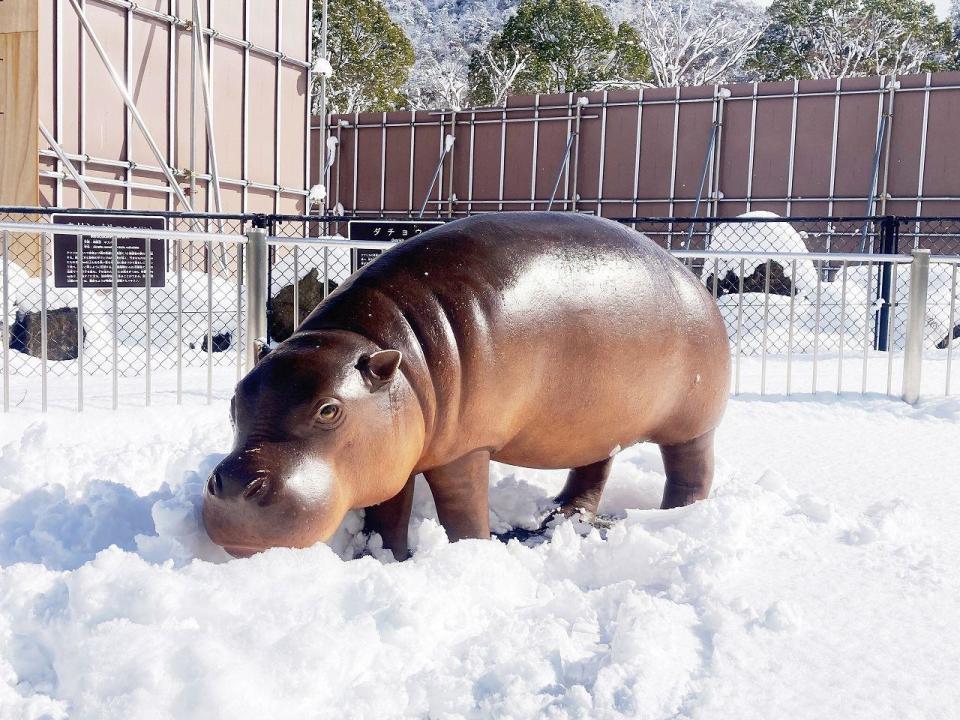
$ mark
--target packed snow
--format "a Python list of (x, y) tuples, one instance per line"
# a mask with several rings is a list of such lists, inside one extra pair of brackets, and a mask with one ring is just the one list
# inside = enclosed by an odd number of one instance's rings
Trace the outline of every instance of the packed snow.
[[(13, 413), (0, 420), (0, 718), (386, 717), (717, 718), (927, 718), (960, 716), (960, 625), (960, 534), (957, 530), (960, 397), (940, 398), (942, 377), (928, 372), (927, 397), (916, 408), (878, 394), (734, 397), (719, 432), (717, 477), (712, 497), (687, 508), (661, 512), (662, 466), (655, 446), (630, 447), (619, 453), (601, 510), (617, 520), (604, 535), (574, 520), (557, 526), (548, 539), (448, 543), (421, 483), (410, 528), (416, 552), (399, 564), (360, 534), (360, 515), (351, 513), (332, 543), (303, 550), (274, 549), (248, 559), (230, 560), (206, 538), (198, 521), (201, 483), (231, 444), (225, 393), (204, 404), (87, 412)], [(536, 525), (562, 483), (563, 473), (495, 466), (491, 476), (491, 519), (495, 532)], [(741, 372), (752, 387), (761, 366), (745, 358)], [(783, 374), (784, 362), (770, 358), (768, 374)], [(877, 365), (870, 383), (883, 385), (883, 365)]]

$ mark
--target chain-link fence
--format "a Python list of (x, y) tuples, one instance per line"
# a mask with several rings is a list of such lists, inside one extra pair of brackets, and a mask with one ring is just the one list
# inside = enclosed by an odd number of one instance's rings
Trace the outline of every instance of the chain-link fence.
[[(246, 314), (244, 236), (254, 226), (266, 228), (270, 237), (267, 273), (267, 341), (283, 341), (327, 295), (338, 287), (359, 263), (351, 251), (349, 217), (202, 215), (35, 209), (0, 209), (0, 223), (5, 223), (3, 358), (6, 406), (19, 401), (15, 386), (41, 380), (44, 405), (50, 378), (71, 379), (78, 388), (77, 405), (83, 405), (84, 387), (112, 381), (115, 404), (125, 381), (147, 400), (162, 387), (181, 400), (184, 394), (207, 396), (230, 389), (245, 369)], [(954, 351), (960, 344), (960, 325), (956, 259), (960, 256), (960, 218), (781, 218), (763, 213), (747, 217), (718, 219), (621, 218), (681, 258), (715, 296), (728, 328), (735, 367), (735, 389), (746, 392), (899, 391), (899, 369), (906, 343), (912, 249), (931, 250), (923, 347), (949, 394)], [(100, 226), (122, 227), (116, 250)], [(64, 223), (89, 226), (84, 235), (63, 227)], [(139, 264), (142, 272), (130, 274), (128, 263)], [(149, 260), (143, 237), (151, 236)]]

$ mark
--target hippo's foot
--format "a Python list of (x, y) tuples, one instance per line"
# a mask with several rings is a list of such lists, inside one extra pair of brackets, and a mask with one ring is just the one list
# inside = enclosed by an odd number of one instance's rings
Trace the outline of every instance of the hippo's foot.
[(554, 509), (546, 515), (536, 529), (522, 528), (514, 528), (504, 533), (495, 534), (495, 538), (505, 543), (515, 539), (523, 543), (530, 541), (544, 542), (548, 540), (557, 526), (567, 520), (571, 520), (575, 525), (578, 532), (585, 534), (592, 529), (597, 529), (603, 536), (614, 524), (617, 520), (610, 516), (589, 513), (582, 509), (568, 509), (561, 507)]
[(605, 531), (614, 525), (615, 519), (584, 508), (572, 508), (568, 506), (562, 506), (553, 510), (545, 516), (541, 523), (540, 532), (550, 531), (565, 520), (569, 519), (577, 525), (588, 529), (587, 527)]

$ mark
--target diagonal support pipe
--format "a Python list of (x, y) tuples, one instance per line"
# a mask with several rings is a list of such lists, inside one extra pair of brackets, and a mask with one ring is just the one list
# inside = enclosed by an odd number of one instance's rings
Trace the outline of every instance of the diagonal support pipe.
[(69, 0), (76, 14), (81, 25), (100, 57), (131, 115), (141, 131), (149, 147), (156, 159), (172, 190), (182, 205), (188, 212), (192, 212), (193, 208), (183, 192), (166, 161), (162, 152), (150, 132), (125, 83), (110, 60), (101, 42), (91, 26), (77, 0)]
[(62, 148), (49, 131), (41, 120), (39, 127), (41, 133), (62, 164), (66, 171), (77, 185), (81, 192), (96, 209), (103, 209), (103, 207), (65, 153)]

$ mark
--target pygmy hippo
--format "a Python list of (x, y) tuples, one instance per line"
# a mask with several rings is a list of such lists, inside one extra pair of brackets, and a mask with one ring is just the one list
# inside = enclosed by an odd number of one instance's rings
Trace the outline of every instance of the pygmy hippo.
[(662, 508), (685, 505), (708, 496), (713, 474), (713, 437), (728, 398), (729, 372), (728, 334), (712, 296), (689, 270), (646, 237), (618, 223), (596, 217), (564, 213), (512, 212), (473, 216), (438, 227), (399, 244), (350, 277), (238, 384), (231, 406), (236, 444), (210, 477), (204, 492), (203, 518), (210, 537), (234, 555), (247, 555), (272, 546), (303, 547), (330, 538), (350, 508), (366, 508), (365, 522), (399, 558), (405, 556), (415, 475), (423, 473), (436, 501), (438, 516), (450, 539), (489, 538), (488, 467), (491, 460), (532, 468), (572, 468), (557, 501), (560, 512), (595, 514), (614, 456), (622, 449), (644, 441), (659, 444), (667, 477)]

